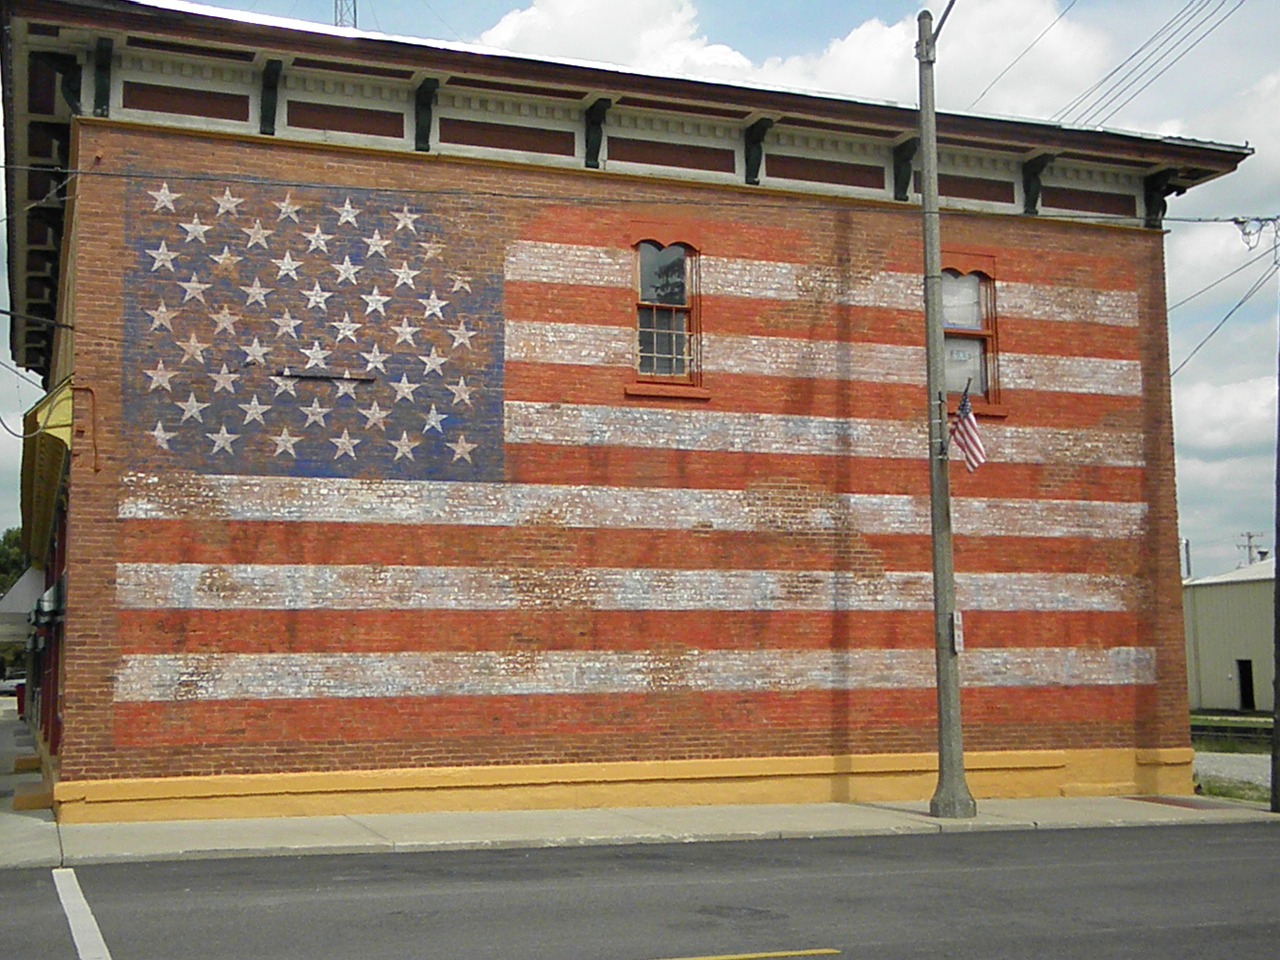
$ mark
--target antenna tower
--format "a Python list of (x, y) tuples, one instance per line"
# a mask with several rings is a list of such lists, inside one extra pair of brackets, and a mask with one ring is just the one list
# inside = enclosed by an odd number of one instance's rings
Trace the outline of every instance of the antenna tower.
[(340, 27), (358, 28), (357, 0), (334, 0), (334, 25)]

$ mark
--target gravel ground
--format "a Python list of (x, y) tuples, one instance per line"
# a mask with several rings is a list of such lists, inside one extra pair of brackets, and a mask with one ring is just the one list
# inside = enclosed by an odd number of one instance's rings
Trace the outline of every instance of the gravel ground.
[(1262, 786), (1270, 786), (1270, 760), (1270, 754), (1209, 753), (1197, 752), (1194, 761), (1194, 770), (1198, 774), (1211, 776), (1256, 784)]

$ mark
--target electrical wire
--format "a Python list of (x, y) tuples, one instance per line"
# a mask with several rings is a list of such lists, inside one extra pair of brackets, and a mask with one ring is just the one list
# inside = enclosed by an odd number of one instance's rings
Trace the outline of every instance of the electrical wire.
[(1273, 262), (1267, 269), (1231, 309), (1178, 365), (1171, 373), (1171, 377), (1176, 376), (1205, 345), (1218, 333), (1231, 317), (1265, 286), (1268, 281), (1280, 272), (1280, 262)]
[(1040, 42), (1049, 31), (1061, 21), (1079, 0), (1071, 0), (1055, 19), (1002, 70), (996, 76), (969, 105), (970, 110), (976, 106), (995, 85)]
[(1167, 311), (1171, 312), (1212, 289), (1251, 266), (1260, 260), (1273, 255), (1272, 250), (1264, 250), (1261, 254), (1251, 259), (1179, 301), (1167, 307)]
[(1082, 108), (1073, 118), (1072, 123), (1087, 126), (1098, 115), (1148, 73), (1168, 57), (1174, 54), (1185, 41), (1210, 17), (1220, 9), (1227, 0), (1216, 0), (1217, 6), (1198, 21), (1192, 19), (1205, 9), (1212, 0), (1201, 0), (1200, 5), (1188, 15), (1185, 22), (1179, 25), (1149, 52), (1126, 71), (1121, 77), (1099, 92), (1092, 102)]
[(1122, 109), (1135, 99), (1209, 36), (1224, 22), (1242, 6), (1245, 0), (1237, 0), (1236, 4), (1189, 46), (1139, 88), (1121, 102), (1109, 113), (1100, 120), (1100, 124), (1104, 125)]

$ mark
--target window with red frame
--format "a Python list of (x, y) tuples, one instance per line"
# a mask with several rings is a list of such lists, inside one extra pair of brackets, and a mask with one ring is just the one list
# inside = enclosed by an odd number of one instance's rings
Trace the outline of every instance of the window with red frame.
[(971, 396), (995, 403), (997, 398), (997, 378), (994, 285), (990, 278), (979, 272), (963, 273), (953, 270), (943, 270), (942, 287), (946, 388), (952, 394), (962, 393), (968, 387)]
[(696, 332), (694, 315), (696, 264), (695, 251), (682, 244), (663, 245), (647, 240), (637, 245), (638, 274), (636, 371), (640, 379), (692, 384), (695, 379)]

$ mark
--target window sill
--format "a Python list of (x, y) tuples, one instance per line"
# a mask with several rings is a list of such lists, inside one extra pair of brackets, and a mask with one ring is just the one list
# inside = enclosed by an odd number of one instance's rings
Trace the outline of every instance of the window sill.
[(626, 396), (672, 398), (702, 400), (709, 400), (711, 395), (709, 390), (689, 384), (648, 382), (635, 382), (624, 385), (624, 392)]
[[(971, 397), (970, 401), (972, 410), (975, 416), (989, 418), (1002, 419), (1010, 416), (1010, 410), (1008, 406), (983, 400), (977, 400)], [(959, 398), (953, 395), (948, 398), (948, 413), (953, 415), (957, 412), (959, 404)]]

